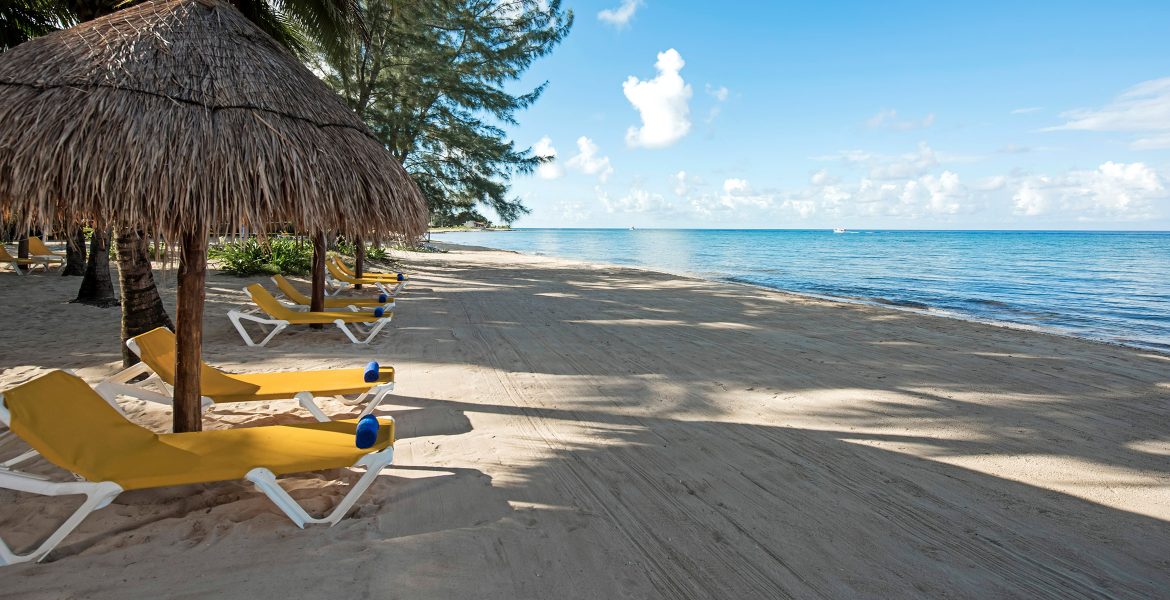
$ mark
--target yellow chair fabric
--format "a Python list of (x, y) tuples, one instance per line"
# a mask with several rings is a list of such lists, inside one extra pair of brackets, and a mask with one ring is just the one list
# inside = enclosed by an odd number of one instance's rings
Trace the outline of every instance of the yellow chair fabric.
[(92, 481), (112, 481), (127, 490), (244, 478), (252, 468), (265, 467), (277, 475), (352, 466), (361, 456), (389, 447), (394, 441), (393, 423), (383, 423), (375, 446), (368, 449), (356, 449), (354, 435), (357, 421), (337, 421), (299, 425), (282, 425), (186, 433), (156, 434), (125, 419), (81, 379), (59, 370), (4, 392), (4, 401), (11, 413), (11, 429), (50, 462)]
[[(310, 392), (317, 396), (347, 395), (363, 393), (376, 385), (393, 382), (395, 374), (393, 367), (380, 366), (380, 378), (375, 382), (370, 383), (364, 382), (364, 369), (344, 369), (238, 374), (229, 374), (201, 362), (201, 394), (218, 403), (243, 402), (262, 400), (288, 399), (301, 392)], [(142, 359), (163, 381), (170, 385), (174, 384), (174, 372), (176, 343), (174, 334), (166, 328), (158, 328), (134, 338)]]
[(336, 311), (314, 312), (303, 312), (295, 311), (283, 305), (269, 292), (261, 284), (251, 284), (246, 288), (255, 304), (273, 318), (288, 321), (293, 324), (313, 324), (318, 323), (325, 324), (332, 323), (339, 319), (347, 323), (371, 323), (380, 319), (369, 312), (346, 312)]
[[(279, 289), (293, 302), (300, 305), (307, 306), (311, 306), (311, 299), (303, 294), (281, 275), (274, 275), (273, 280)], [(381, 302), (376, 299), (346, 299), (324, 298), (325, 308), (344, 308), (352, 305), (360, 307), (372, 307), (383, 306), (386, 302)]]
[(39, 237), (29, 237), (29, 253), (33, 255), (54, 257), (59, 258), (64, 258), (64, 255), (55, 252), (48, 248)]

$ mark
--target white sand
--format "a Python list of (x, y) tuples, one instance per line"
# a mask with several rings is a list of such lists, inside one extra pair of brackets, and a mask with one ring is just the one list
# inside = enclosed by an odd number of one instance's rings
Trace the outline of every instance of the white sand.
[[(247, 483), (233, 482), (127, 493), (85, 522), (45, 564), (0, 568), (0, 596), (16, 598), (394, 598), (1167, 597), (1170, 589), (1170, 357), (1053, 336), (638, 271), (499, 252), (464, 250), (441, 255), (407, 255), (416, 277), (390, 327), (369, 347), (352, 346), (335, 330), (283, 334), (266, 349), (245, 349), (224, 316), (246, 282), (223, 274), (210, 277), (205, 350), (208, 360), (230, 369), (271, 370), (361, 365), (375, 358), (398, 368), (400, 393), (384, 411), (400, 422), (396, 461), (341, 525), (299, 530)], [(0, 388), (25, 379), (39, 366), (72, 368), (94, 383), (118, 365), (118, 312), (62, 303), (75, 294), (77, 278), (0, 275)], [(0, 491), (0, 535), (19, 546), (48, 530), (72, 505)], [(209, 413), (208, 428), (308, 420), (289, 401)], [(324, 510), (339, 497), (336, 472), (287, 478), (299, 497)], [(170, 415), (160, 407), (128, 402), (134, 420), (164, 430)], [(336, 402), (329, 411), (356, 413)], [(20, 451), (7, 443), (0, 458)], [(43, 462), (39, 472), (60, 473)]]

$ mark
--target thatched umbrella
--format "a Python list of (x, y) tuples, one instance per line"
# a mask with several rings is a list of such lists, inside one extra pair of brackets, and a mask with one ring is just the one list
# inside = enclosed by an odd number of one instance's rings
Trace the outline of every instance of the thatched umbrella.
[(420, 234), (426, 227), (426, 207), (418, 187), (350, 109), (297, 59), (228, 4), (214, 0), (157, 0), (27, 42), (0, 55), (0, 212), (33, 223), (75, 223), (82, 218), (133, 227), (180, 243), (175, 402), (175, 430), (199, 429), (199, 371), (204, 275), (209, 228), (224, 226), (262, 231), (271, 223), (288, 223), (305, 232)]

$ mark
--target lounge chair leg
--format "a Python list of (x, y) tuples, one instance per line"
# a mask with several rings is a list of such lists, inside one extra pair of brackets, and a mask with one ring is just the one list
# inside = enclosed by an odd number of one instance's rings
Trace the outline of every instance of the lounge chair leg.
[(316, 403), (313, 394), (309, 392), (299, 392), (294, 397), (307, 411), (311, 413), (316, 420), (320, 422), (328, 422), (332, 419), (326, 415)]
[(331, 296), (335, 296), (348, 287), (349, 284), (338, 280), (327, 277), (325, 281), (333, 286), (333, 290), (331, 293), (328, 289), (328, 285), (325, 293), (326, 295)]
[(394, 383), (390, 383), (377, 386), (361, 396), (359, 400), (363, 397), (373, 395), (372, 399), (366, 404), (366, 406), (358, 417), (359, 419), (372, 413), (381, 403), (394, 389)]
[(252, 482), (276, 504), (298, 527), (303, 529), (306, 524), (315, 523), (334, 525), (344, 517), (373, 482), (383, 468), (391, 463), (393, 458), (393, 447), (389, 447), (381, 451), (363, 456), (354, 466), (365, 466), (366, 471), (330, 513), (322, 518), (314, 518), (280, 486), (274, 474), (266, 468), (255, 468), (248, 472), (245, 478)]
[[(289, 325), (287, 321), (254, 317), (246, 313), (233, 310), (228, 313), (229, 320), (233, 325), (237, 331), (248, 346), (264, 346), (276, 335)], [(246, 331), (241, 322), (245, 319), (256, 322), (262, 325), (267, 324), (274, 325), (274, 329), (260, 342), (256, 343)]]
[(10, 470), (15, 466), (38, 456), (39, 456), (39, 452), (35, 450), (29, 450), (0, 464), (0, 470)]
[(334, 322), (337, 327), (350, 339), (351, 343), (355, 344), (359, 344), (363, 343), (350, 331), (345, 322), (339, 319)]
[(269, 333), (258, 345), (262, 347), (264, 346), (279, 333), (285, 329), (288, 325), (288, 323), (282, 323), (275, 326), (272, 332)]
[(84, 494), (87, 500), (73, 512), (71, 516), (33, 550), (23, 555), (15, 553), (7, 544), (0, 540), (0, 566), (41, 560), (46, 556), (78, 526), (92, 512), (108, 505), (121, 493), (122, 488), (113, 482), (57, 482), (47, 481), (24, 474), (11, 472), (0, 472), (0, 487), (31, 493), (51, 496)]
[(256, 345), (241, 323), (239, 314), (234, 312), (229, 312), (228, 316), (230, 321), (248, 346), (254, 346)]
[(344, 321), (339, 319), (334, 322), (337, 327), (342, 330), (352, 343), (357, 344), (368, 344), (377, 334), (382, 329), (391, 321), (392, 317), (383, 317), (374, 323), (365, 339), (359, 340), (348, 327)]

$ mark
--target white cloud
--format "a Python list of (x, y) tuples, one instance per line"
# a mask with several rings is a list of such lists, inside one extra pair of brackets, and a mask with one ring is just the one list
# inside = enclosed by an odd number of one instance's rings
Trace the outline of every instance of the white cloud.
[(587, 175), (596, 175), (601, 183), (605, 183), (613, 172), (609, 157), (605, 156), (599, 156), (599, 148), (590, 138), (583, 136), (576, 141), (578, 149), (578, 154), (570, 158), (566, 163), (567, 167), (578, 170)]
[(880, 159), (870, 170), (870, 177), (877, 180), (896, 179), (905, 179), (919, 176), (927, 172), (934, 167), (940, 164), (939, 158), (933, 149), (925, 142), (920, 142), (916, 151), (896, 157)]
[(1092, 170), (1072, 170), (1060, 176), (1038, 175), (1023, 177), (1011, 199), (1017, 215), (1034, 216), (1056, 213), (1082, 220), (1131, 220), (1155, 217), (1161, 212), (1159, 205), (1170, 199), (1162, 177), (1156, 170), (1143, 163), (1117, 163), (1109, 161)]
[(669, 213), (674, 211), (674, 206), (660, 194), (655, 193), (639, 188), (631, 188), (626, 195), (617, 200), (610, 200), (607, 192), (599, 192), (599, 198), (608, 213)]
[(725, 179), (722, 187), (723, 193), (718, 200), (720, 209), (735, 210), (742, 208), (749, 207), (760, 209), (768, 208), (773, 202), (773, 195), (755, 193), (747, 180), (734, 178)]
[(1130, 143), (1132, 148), (1141, 150), (1170, 148), (1170, 77), (1143, 82), (1124, 91), (1110, 103), (1099, 109), (1079, 109), (1065, 112), (1060, 115), (1067, 120), (1064, 124), (1046, 129), (1046, 131), (1069, 130), (1108, 132), (1134, 132), (1139, 136)]
[(930, 127), (935, 122), (935, 116), (932, 112), (921, 119), (898, 119), (898, 114), (896, 110), (892, 109), (883, 109), (865, 122), (866, 126), (871, 129), (887, 129), (903, 131)]
[(730, 96), (730, 90), (725, 86), (714, 87), (708, 84), (704, 87), (707, 94), (715, 99), (716, 103), (710, 107), (705, 122), (709, 124), (713, 122), (721, 113), (722, 105)]
[(560, 178), (564, 173), (563, 169), (555, 160), (558, 153), (553, 145), (549, 136), (544, 136), (533, 145), (533, 151), (536, 156), (546, 158), (552, 159), (552, 161), (542, 164), (537, 168), (536, 173), (540, 178), (548, 180), (554, 180)]
[(815, 172), (810, 177), (810, 184), (817, 186), (822, 186), (831, 184), (836, 182), (837, 178), (831, 176), (827, 169), (822, 168)]
[(1023, 183), (1012, 197), (1016, 214), (1027, 216), (1036, 216), (1048, 211), (1048, 201), (1046, 195), (1038, 188), (1051, 182), (1048, 177), (1039, 177), (1034, 180)]
[(810, 157), (811, 160), (824, 161), (841, 161), (847, 163), (862, 163), (867, 162), (874, 158), (874, 155), (868, 152), (860, 150), (844, 150), (834, 154), (815, 156)]
[(985, 178), (975, 185), (975, 189), (983, 191), (994, 191), (1004, 189), (1008, 182), (1008, 177), (1003, 175), (998, 175)]
[(1012, 116), (1013, 115), (1028, 114), (1038, 112), (1044, 109), (1042, 107), (1025, 107), (1021, 108), (1018, 108), (1011, 111)]
[(723, 184), (723, 190), (725, 194), (729, 194), (744, 193), (748, 191), (749, 187), (748, 183), (745, 179), (726, 179)]
[(632, 147), (661, 148), (672, 145), (687, 134), (691, 129), (689, 101), (692, 95), (692, 87), (684, 81), (679, 72), (685, 64), (679, 53), (672, 48), (657, 55), (656, 68), (659, 74), (653, 79), (642, 81), (631, 75), (623, 84), (623, 93), (640, 115), (642, 127), (629, 127), (626, 137), (627, 144)]
[(557, 223), (581, 223), (588, 220), (593, 215), (592, 211), (588, 209), (584, 203), (579, 201), (571, 201), (566, 200), (558, 202), (554, 206), (554, 211), (558, 213)]
[(1131, 143), (1131, 148), (1138, 150), (1170, 149), (1170, 133), (1164, 133), (1138, 138)]
[(674, 181), (674, 195), (686, 195), (690, 190), (690, 186), (695, 182), (696, 178), (692, 175), (688, 175), (686, 171), (679, 171), (673, 175), (673, 176), (670, 180)]
[(618, 7), (611, 9), (605, 9), (599, 12), (597, 16), (599, 20), (618, 28), (623, 28), (627, 26), (634, 16), (637, 10), (642, 4), (642, 0), (625, 0)]
[(950, 171), (945, 171), (938, 176), (926, 175), (917, 180), (908, 182), (903, 191), (903, 201), (907, 204), (920, 207), (925, 213), (940, 215), (958, 213), (968, 196), (967, 190), (960, 182), (958, 175)]

